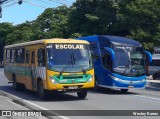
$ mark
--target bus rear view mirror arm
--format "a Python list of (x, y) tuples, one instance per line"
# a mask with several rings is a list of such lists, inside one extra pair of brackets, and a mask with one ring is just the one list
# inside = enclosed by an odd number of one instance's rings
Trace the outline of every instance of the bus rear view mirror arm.
[(111, 56), (111, 59), (114, 63), (115, 58), (115, 54), (113, 50), (114, 49), (112, 49), (108, 47), (104, 47), (104, 49), (105, 49), (109, 52)]
[(152, 57), (151, 53), (145, 50), (144, 51), (147, 56), (149, 63), (153, 62), (152, 61)]

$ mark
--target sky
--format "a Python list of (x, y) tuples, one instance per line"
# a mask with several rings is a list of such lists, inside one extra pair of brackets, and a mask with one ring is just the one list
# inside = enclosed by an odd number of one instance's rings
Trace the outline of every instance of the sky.
[(12, 25), (15, 25), (23, 23), (27, 21), (31, 21), (36, 19), (46, 8), (55, 8), (64, 4), (68, 6), (70, 6), (77, 0), (23, 0), (23, 2), (20, 6), (17, 2), (19, 0), (7, 0), (10, 2), (8, 3), (2, 4), (2, 18), (0, 18), (0, 23), (5, 22), (9, 22), (14, 24)]

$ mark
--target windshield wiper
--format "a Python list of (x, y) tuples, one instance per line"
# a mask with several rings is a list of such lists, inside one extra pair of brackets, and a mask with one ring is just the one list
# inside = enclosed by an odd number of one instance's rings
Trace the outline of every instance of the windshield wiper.
[(73, 53), (71, 55), (72, 66), (72, 68), (74, 64), (75, 65), (76, 58), (75, 57)]
[(59, 76), (62, 75), (62, 74), (66, 68), (67, 68), (70, 63), (72, 66), (72, 68), (74, 64), (75, 66), (75, 58), (73, 52), (71, 55), (71, 61), (70, 59), (66, 66), (61, 70), (63, 71), (60, 71)]
[(140, 72), (138, 68), (133, 68), (130, 70), (136, 70), (137, 77), (138, 76), (140, 76)]
[(62, 74), (71, 62), (70, 59), (65, 67), (64, 65), (64, 68), (60, 71), (59, 76), (63, 75)]

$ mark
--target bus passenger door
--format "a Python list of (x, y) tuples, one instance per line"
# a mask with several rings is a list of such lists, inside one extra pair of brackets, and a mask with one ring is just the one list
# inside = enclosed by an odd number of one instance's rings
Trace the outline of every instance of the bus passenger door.
[(30, 61), (31, 57), (31, 52), (29, 48), (24, 48), (26, 49), (26, 53), (25, 54), (26, 58), (25, 63), (26, 61), (25, 68), (25, 81), (26, 79), (25, 84), (26, 88), (31, 90), (32, 89), (31, 80), (31, 59)]
[(36, 77), (35, 72), (36, 74), (35, 70), (36, 66), (35, 62), (36, 56), (35, 57), (36, 53), (36, 50), (32, 50), (31, 53), (31, 75), (32, 89), (35, 90), (36, 90)]
[(26, 83), (25, 84), (26, 88), (30, 90), (34, 90), (34, 89), (36, 86), (34, 78), (35, 80), (35, 74), (34, 76), (35, 72), (34, 73), (35, 65), (35, 50), (31, 50), (30, 48), (26, 48), (26, 63), (25, 68), (26, 66), (25, 73), (25, 77)]

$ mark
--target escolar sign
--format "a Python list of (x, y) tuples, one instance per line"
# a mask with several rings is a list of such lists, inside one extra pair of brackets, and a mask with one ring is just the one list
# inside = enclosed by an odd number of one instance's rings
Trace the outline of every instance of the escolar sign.
[(84, 45), (76, 44), (55, 44), (55, 48), (58, 49), (84, 49)]

